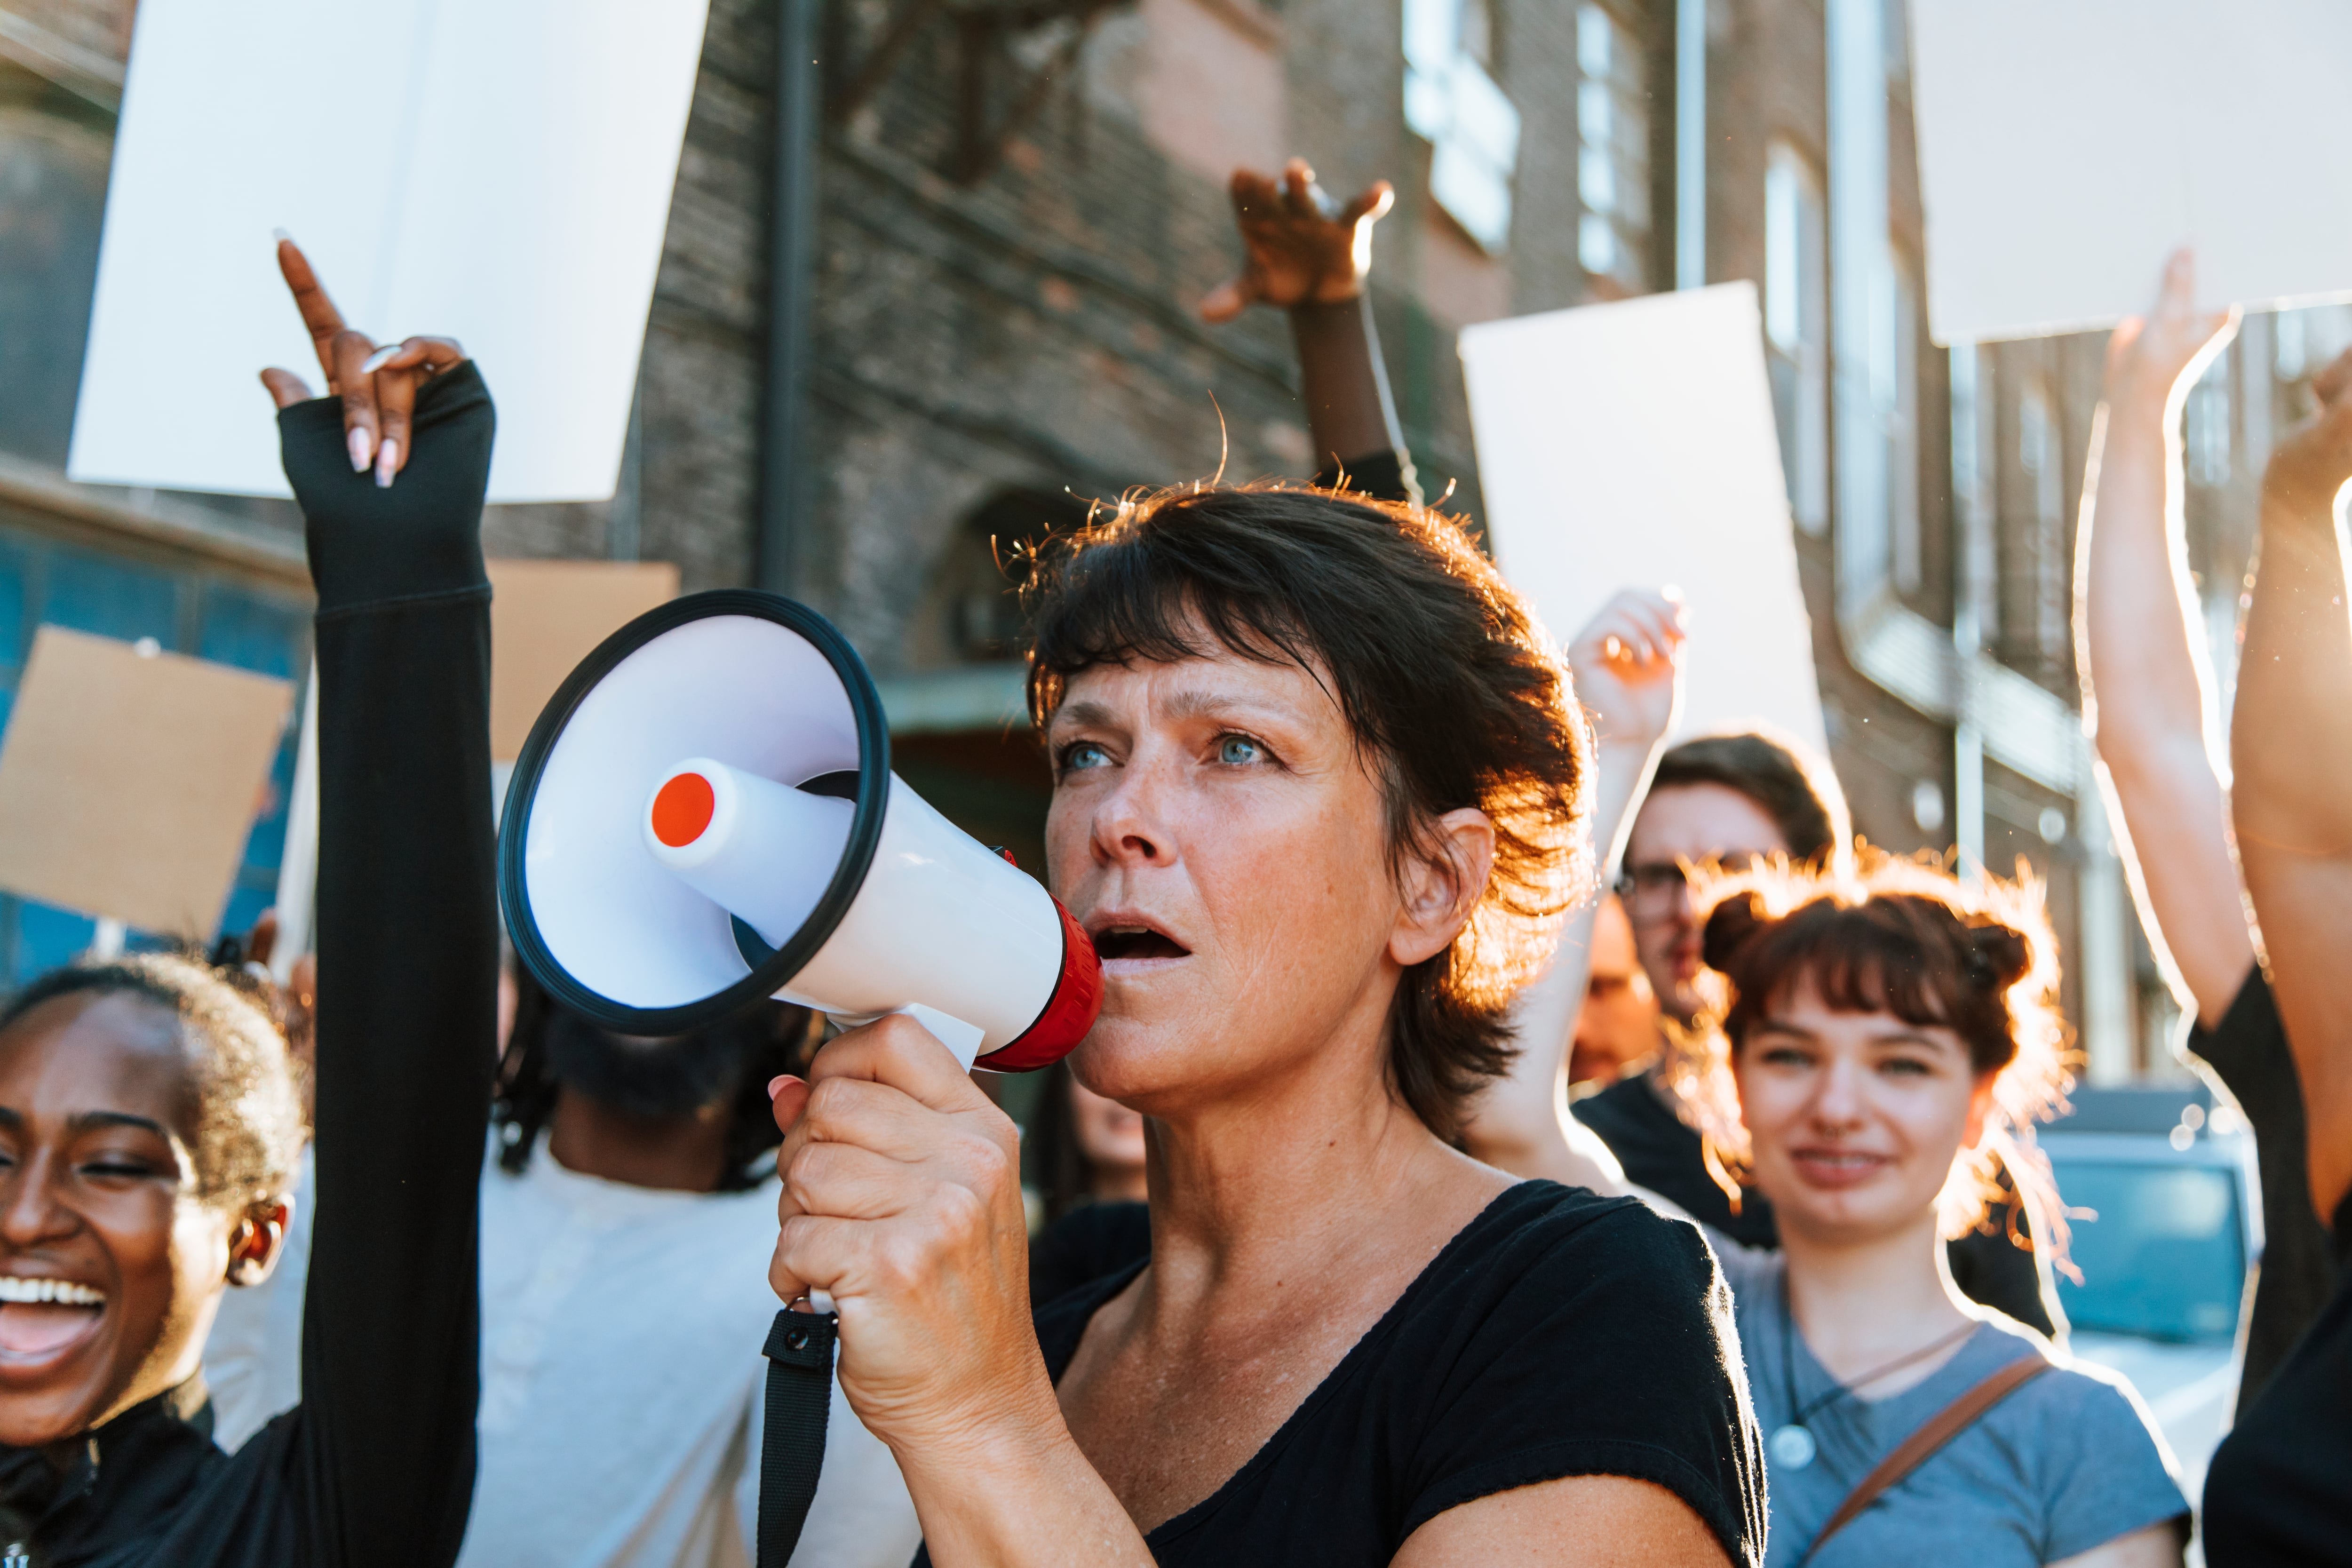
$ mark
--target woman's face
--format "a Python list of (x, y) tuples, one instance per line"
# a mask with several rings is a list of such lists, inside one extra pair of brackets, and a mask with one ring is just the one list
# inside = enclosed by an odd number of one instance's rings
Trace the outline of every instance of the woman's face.
[(1381, 795), (1338, 706), (1307, 669), (1223, 655), (1171, 662), (1097, 666), (1073, 679), (1046, 731), (1057, 778), (1046, 831), (1050, 885), (1097, 943), (1107, 984), (1102, 1017), (1072, 1061), (1087, 1087), (1154, 1118), (1180, 1115), (1191, 1105), (1263, 1089), (1294, 1073), (1331, 1070), (1377, 1078), (1385, 1014), (1402, 969), (1445, 949), (1484, 888), (1492, 854), (1492, 826), (1475, 810), (1449, 813), (1438, 825), (1454, 855), (1392, 870)]
[(1734, 1060), (1743, 1121), (1750, 1137), (1755, 1185), (1770, 1200), (1782, 1232), (1825, 1243), (1869, 1241), (1930, 1219), (1958, 1154), (1981, 1136), (1994, 1075), (1975, 1073), (1960, 1038), (1948, 1027), (1913, 1025), (1890, 1013), (1834, 1012), (1822, 1004), (1811, 982), (1801, 981), (1748, 1032)]
[(194, 1373), (236, 1249), (252, 1253), (252, 1230), (199, 1199), (190, 1150), (195, 1100), (175, 1018), (143, 997), (83, 993), (51, 999), (0, 1030), (0, 1443), (25, 1447), (70, 1437), (173, 1385)]

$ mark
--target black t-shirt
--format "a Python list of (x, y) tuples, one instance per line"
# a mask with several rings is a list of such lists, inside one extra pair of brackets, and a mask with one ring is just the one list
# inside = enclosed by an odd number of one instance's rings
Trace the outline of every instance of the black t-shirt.
[[(1147, 1541), (1157, 1563), (1186, 1568), (1385, 1564), (1421, 1524), (1446, 1510), (1505, 1490), (1574, 1475), (1620, 1475), (1664, 1486), (1699, 1515), (1740, 1568), (1760, 1564), (1765, 1539), (1765, 1481), (1757, 1430), (1748, 1403), (1727, 1288), (1697, 1232), (1638, 1203), (1538, 1181), (1510, 1187), (1461, 1231), (1259, 1451), (1203, 1501), (1151, 1531)], [(1036, 1329), (1050, 1373), (1059, 1381), (1094, 1313), (1134, 1279), (1141, 1262), (1039, 1310)]]
[(132, 1408), (89, 1435), (62, 1474), (38, 1453), (0, 1448), (0, 1501), (46, 1568), (434, 1568), (456, 1560), (473, 1494), (478, 1381), (478, 1187), (494, 1051), (498, 953), (488, 730), (489, 593), (478, 538), (495, 421), (488, 390), (470, 363), (426, 383), (415, 407), (411, 464), (390, 489), (350, 470), (338, 399), (301, 403), (279, 415), (285, 467), (306, 517), (317, 604), (320, 808), (317, 905), (316, 1219), (303, 1326), (302, 1400), (228, 1456), (215, 1446), (200, 1377)]
[(1042, 1309), (1067, 1293), (1148, 1258), (1151, 1247), (1149, 1204), (1139, 1201), (1088, 1202), (1071, 1210), (1034, 1237), (1029, 1249), (1029, 1288), (1032, 1309)]
[[(1706, 1171), (1701, 1135), (1677, 1117), (1646, 1074), (1633, 1074), (1573, 1104), (1573, 1114), (1605, 1142), (1619, 1161), (1628, 1181), (1668, 1199), (1700, 1221), (1747, 1246), (1770, 1249), (1778, 1247), (1777, 1226), (1769, 1200), (1752, 1187), (1743, 1192), (1739, 1213), (1734, 1215), (1728, 1196)], [(2011, 1243), (2001, 1224), (1990, 1231), (1973, 1231), (1946, 1244), (1954, 1281), (1965, 1295), (2047, 1335), (2055, 1333), (2054, 1319), (2032, 1254)]]
[[(2352, 1267), (2340, 1267), (2336, 1292), (2263, 1393), (2242, 1415), (2215, 1454), (2208, 1471), (2203, 1507), (2204, 1561), (2213, 1568), (2321, 1568), (2352, 1564)], [(2352, 1264), (2352, 1198), (2347, 1198), (2335, 1216), (2334, 1241), (2339, 1258)]]
[(2336, 1289), (2336, 1270), (2327, 1230), (2313, 1210), (2309, 1192), (2305, 1111), (2296, 1070), (2270, 987), (2258, 968), (2252, 969), (2216, 1029), (2191, 1028), (2189, 1050), (2212, 1068), (2248, 1119), (2253, 1131), (2263, 1199), (2264, 1241), (2248, 1325), (2237, 1409), (2248, 1411)]

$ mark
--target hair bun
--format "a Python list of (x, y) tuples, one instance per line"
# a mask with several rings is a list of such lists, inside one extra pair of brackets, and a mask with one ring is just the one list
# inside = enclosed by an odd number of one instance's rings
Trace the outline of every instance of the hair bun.
[(1731, 958), (1769, 922), (1758, 908), (1753, 894), (1734, 893), (1717, 905), (1708, 916), (1703, 933), (1702, 957), (1707, 968), (1727, 973)]
[(1970, 977), (1990, 989), (2004, 992), (2025, 975), (2032, 964), (2032, 948), (2026, 935), (2004, 925), (1990, 924), (1969, 928), (1966, 963)]

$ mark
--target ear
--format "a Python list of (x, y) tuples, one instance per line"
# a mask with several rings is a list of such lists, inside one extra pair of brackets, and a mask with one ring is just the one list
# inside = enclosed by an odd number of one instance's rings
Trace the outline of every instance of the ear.
[(281, 1197), (274, 1202), (257, 1206), (238, 1221), (230, 1235), (227, 1284), (237, 1287), (256, 1286), (267, 1279), (278, 1261), (285, 1234), (291, 1220), (291, 1199)]
[(1455, 939), (1485, 893), (1494, 865), (1496, 836), (1493, 822), (1482, 809), (1468, 806), (1444, 814), (1433, 822), (1402, 870), (1402, 883), (1398, 918), (1389, 943), (1390, 953), (1402, 966), (1410, 967), (1444, 952)]
[(1972, 1087), (1968, 1117), (1964, 1126), (1961, 1146), (1963, 1151), (1973, 1150), (1980, 1146), (1994, 1110), (1994, 1088), (1999, 1076), (1999, 1069), (1979, 1074)]

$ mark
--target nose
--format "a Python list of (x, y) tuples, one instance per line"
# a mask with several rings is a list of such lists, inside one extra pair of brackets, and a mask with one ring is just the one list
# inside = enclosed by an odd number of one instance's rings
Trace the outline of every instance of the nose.
[(1842, 1058), (1833, 1058), (1817, 1079), (1817, 1088), (1811, 1111), (1813, 1119), (1823, 1131), (1848, 1131), (1859, 1125), (1864, 1114), (1864, 1067), (1860, 1063)]
[(0, 1176), (0, 1243), (15, 1250), (28, 1250), (74, 1232), (78, 1220), (58, 1190), (63, 1173), (55, 1156), (37, 1151)]
[(1116, 784), (1097, 802), (1093, 822), (1092, 850), (1097, 863), (1108, 868), (1135, 868), (1172, 866), (1176, 861), (1175, 840), (1165, 820), (1166, 784), (1160, 763), (1139, 756), (1128, 763)]

